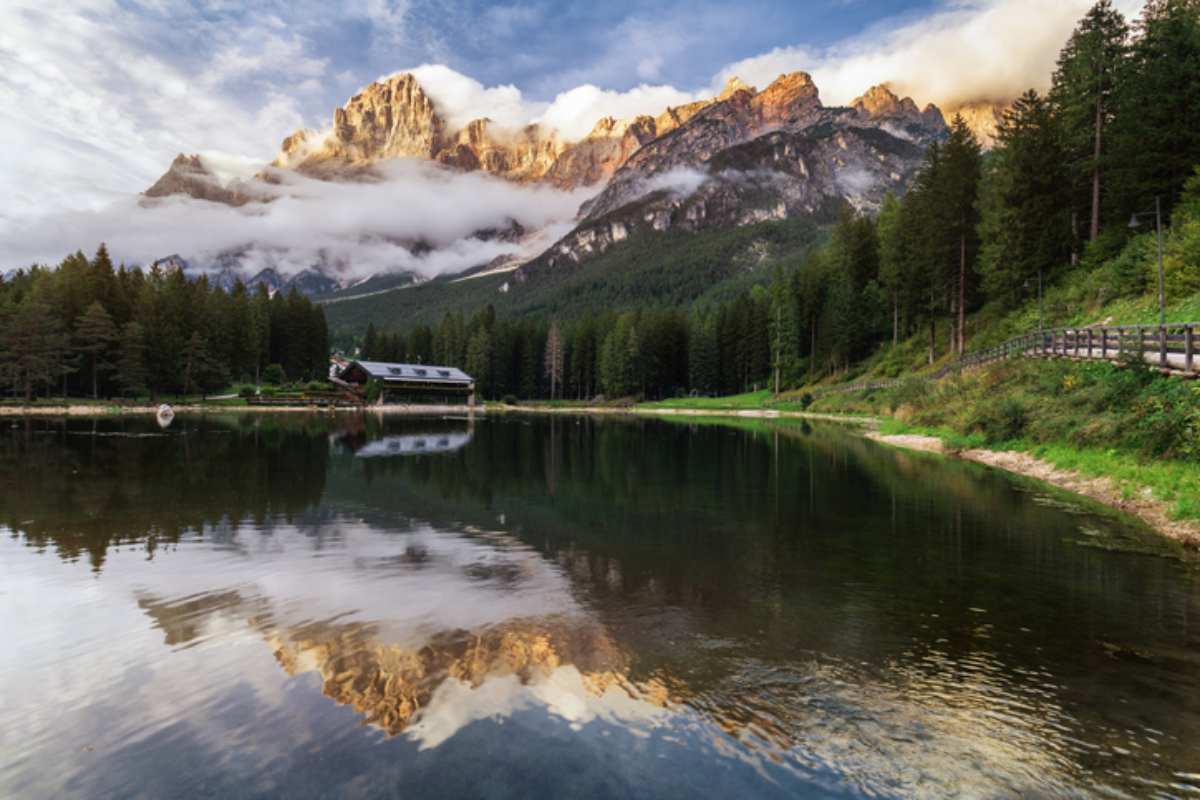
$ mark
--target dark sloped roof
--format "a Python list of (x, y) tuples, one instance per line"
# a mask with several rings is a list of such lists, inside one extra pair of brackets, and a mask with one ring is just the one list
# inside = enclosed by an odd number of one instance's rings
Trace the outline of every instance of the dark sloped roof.
[(469, 384), (474, 381), (470, 376), (457, 368), (433, 365), (362, 361), (353, 362), (347, 370), (356, 364), (366, 371), (371, 377), (389, 381), (407, 381), (433, 383), (462, 384)]

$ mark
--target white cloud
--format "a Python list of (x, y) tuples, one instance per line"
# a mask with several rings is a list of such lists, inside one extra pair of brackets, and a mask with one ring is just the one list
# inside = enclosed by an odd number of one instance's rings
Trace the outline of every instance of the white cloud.
[[(415, 271), (427, 276), (460, 270), (522, 251), (519, 243), (476, 238), (476, 231), (506, 228), (513, 220), (530, 230), (570, 221), (585, 195), (546, 188), (523, 187), (480, 173), (457, 173), (423, 162), (399, 159), (380, 168), (384, 179), (376, 183), (331, 183), (309, 179), (293, 173), (279, 173), (281, 185), (258, 184), (258, 190), (275, 194), (275, 200), (235, 208), (176, 195), (139, 204), (134, 197), (121, 198), (99, 212), (65, 211), (7, 231), (0, 228), (0, 238), (10, 242), (6, 254), (10, 266), (56, 261), (74, 249), (90, 250), (104, 240), (115, 259), (142, 265), (174, 252), (203, 265), (226, 251), (245, 251), (245, 264), (253, 269), (271, 266), (289, 274), (322, 262), (336, 266), (345, 277), (358, 277), (385, 271)], [(205, 163), (224, 176), (243, 176), (251, 162), (221, 154), (206, 154)], [(419, 241), (431, 249), (414, 253), (414, 244)]]
[[(1047, 87), (1059, 52), (1092, 0), (948, 0), (942, 10), (894, 29), (882, 27), (824, 50), (800, 47), (784, 47), (722, 67), (712, 85), (718, 87), (733, 74), (761, 88), (782, 73), (803, 70), (812, 74), (826, 104), (846, 104), (874, 84), (889, 82), (898, 91), (918, 100), (951, 107), (965, 102), (1012, 99), (1030, 87)], [(1143, 0), (1121, 0), (1116, 4), (1130, 16), (1140, 10)]]
[(677, 168), (655, 176), (647, 181), (639, 194), (649, 193), (664, 190), (674, 195), (688, 196), (694, 193), (709, 177), (704, 173), (693, 169), (683, 168)]
[(485, 87), (478, 81), (443, 65), (428, 64), (406, 71), (413, 74), (422, 88), (434, 102), (452, 128), (461, 128), (474, 119), (485, 117), (504, 127), (519, 127), (527, 124), (541, 106), (525, 102), (520, 90), (512, 85)]
[(570, 140), (583, 138), (601, 117), (610, 116), (620, 119), (643, 114), (658, 115), (669, 106), (676, 106), (691, 102), (706, 94), (681, 91), (673, 87), (642, 85), (623, 92), (607, 90), (591, 85), (583, 85), (559, 94), (537, 120), (560, 131), (564, 137)]
[[(400, 164), (383, 185), (349, 187), (296, 180), (266, 210), (234, 210), (183, 199), (140, 210), (134, 194), (154, 182), (178, 152), (203, 152), (222, 180), (249, 175), (273, 156), (282, 138), (307, 123), (300, 103), (316, 101), (322, 88), (349, 93), (357, 78), (314, 55), (303, 30), (268, 12), (214, 22), (187, 3), (143, 0), (141, 10), (115, 0), (78, 0), (66, 6), (33, 0), (6, 0), (0, 7), (0, 186), (8, 201), (0, 209), (0, 268), (59, 257), (106, 239), (121, 258), (141, 262), (173, 252), (197, 254), (256, 240), (273, 259), (288, 240), (298, 246), (291, 268), (321, 252), (337, 252), (357, 269), (362, 265), (402, 264), (429, 274), (469, 265), (510, 244), (472, 240), (471, 231), (502, 223), (506, 211), (531, 226), (569, 221), (580, 198), (525, 190), (479, 176), (448, 177)], [(785, 47), (728, 65), (698, 92), (647, 83), (620, 92), (599, 86), (630, 65), (649, 83), (693, 37), (673, 20), (630, 18), (612, 31), (614, 44), (571, 80), (580, 84), (547, 102), (527, 98), (516, 85), (487, 86), (442, 64), (425, 64), (412, 71), (454, 128), (484, 115), (505, 128), (541, 122), (571, 141), (585, 136), (602, 116), (625, 118), (710, 96), (733, 74), (762, 89), (783, 71), (811, 71), (827, 103), (845, 103), (872, 85), (886, 81), (918, 100), (950, 107), (972, 100), (1009, 99), (1030, 86), (1046, 86), (1058, 52), (1091, 0), (947, 0), (937, 11), (920, 19), (875, 28), (829, 48)], [(371, 25), (373, 39), (397, 44), (410, 35), (407, 2), (353, 0), (342, 11)], [(491, 9), (486, 21), (513, 30), (537, 23), (536, 13), (516, 5)], [(202, 42), (189, 68), (175, 48), (180, 25)], [(422, 236), (436, 240), (436, 249), (422, 261), (394, 241)], [(1117, 0), (1126, 15), (1137, 14), (1144, 0)]]
[(536, 121), (556, 130), (567, 140), (578, 140), (587, 135), (602, 116), (624, 118), (642, 114), (658, 115), (668, 107), (691, 102), (707, 94), (682, 91), (670, 86), (641, 85), (626, 91), (613, 91), (586, 84), (561, 93), (548, 103), (526, 100), (519, 88), (512, 85), (486, 87), (478, 81), (443, 65), (428, 64), (402, 71), (411, 73), (453, 129), (461, 128), (474, 119), (487, 117), (501, 127), (518, 128)]
[[(276, 31), (270, 17), (216, 37), (212, 72), (190, 71), (169, 62), (158, 23), (112, 0), (80, 0), (67, 6), (27, 0), (8, 0), (0, 6), (0, 104), (5, 145), (0, 190), (20, 198), (19, 206), (8, 210), (9, 217), (28, 219), (65, 208), (96, 208), (118, 195), (141, 190), (158, 177), (176, 153), (208, 149), (253, 154), (265, 162), (284, 136), (304, 121), (289, 88), (261, 80), (251, 99), (236, 99), (221, 87), (236, 75), (243, 81), (267, 70), (312, 77), (322, 74), (324, 63), (304, 55), (301, 40)], [(262, 53), (250, 55), (254, 41), (264, 42)]]

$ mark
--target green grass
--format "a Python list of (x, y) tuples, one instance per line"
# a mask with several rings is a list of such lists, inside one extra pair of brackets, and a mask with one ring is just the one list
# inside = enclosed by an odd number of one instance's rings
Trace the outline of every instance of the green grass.
[(775, 398), (770, 391), (764, 390), (723, 397), (697, 397), (677, 398), (639, 404), (643, 408), (658, 408), (700, 410), (732, 410), (761, 409), (776, 406), (770, 405)]
[(935, 383), (915, 382), (888, 390), (828, 396), (814, 403), (814, 410), (834, 413), (857, 412), (893, 416), (881, 426), (885, 433), (918, 433), (939, 437), (952, 449), (1018, 450), (1088, 476), (1110, 477), (1129, 495), (1147, 488), (1179, 519), (1200, 520), (1200, 384), (1156, 375), (1151, 370), (1107, 364), (1064, 361), (1019, 360), (997, 364)]
[(1114, 482), (1127, 500), (1148, 489), (1155, 499), (1167, 505), (1169, 515), (1176, 520), (1200, 520), (1200, 464), (1173, 460), (1148, 460), (1136, 454), (1111, 448), (1081, 448), (1067, 444), (1049, 444), (1020, 439), (990, 444), (982, 434), (964, 434), (948, 428), (913, 425), (892, 419), (883, 422), (880, 431), (890, 435), (913, 434), (937, 437), (951, 450), (985, 449), (1024, 452), (1064, 470), (1069, 470), (1088, 477), (1107, 478)]

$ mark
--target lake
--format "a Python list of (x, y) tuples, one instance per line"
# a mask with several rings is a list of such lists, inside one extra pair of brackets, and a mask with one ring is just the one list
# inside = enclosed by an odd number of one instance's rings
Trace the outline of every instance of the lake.
[(167, 430), (136, 418), (4, 420), (0, 439), (0, 796), (17, 798), (326, 797), (1193, 797), (1200, 794), (1200, 576), (1193, 561), (1136, 523), (1084, 501), (982, 467), (884, 448), (834, 426), (746, 420), (716, 422), (522, 415), (470, 420), (274, 414), (177, 418)]

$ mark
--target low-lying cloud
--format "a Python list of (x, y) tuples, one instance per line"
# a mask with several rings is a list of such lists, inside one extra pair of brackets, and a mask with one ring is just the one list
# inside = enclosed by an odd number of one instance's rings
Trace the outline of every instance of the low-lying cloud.
[(292, 172), (278, 171), (279, 185), (255, 183), (251, 190), (271, 195), (271, 202), (254, 202), (236, 208), (183, 196), (120, 199), (99, 212), (65, 212), (22, 226), (22, 231), (0, 229), (0, 239), (7, 241), (5, 269), (35, 263), (54, 263), (74, 249), (89, 251), (105, 240), (114, 258), (130, 264), (145, 264), (175, 252), (198, 264), (211, 264), (221, 254), (236, 252), (247, 271), (270, 266), (290, 274), (318, 264), (335, 265), (343, 278), (362, 277), (379, 272), (412, 271), (429, 276), (480, 265), (499, 256), (522, 253), (523, 243), (477, 233), (507, 230), (515, 222), (529, 231), (571, 221), (586, 193), (520, 186), (480, 173), (459, 173), (420, 161), (400, 160), (379, 166), (380, 181), (372, 183), (338, 183), (317, 181)]
[[(884, 82), (921, 103), (932, 102), (949, 109), (973, 102), (1009, 101), (1030, 88), (1045, 89), (1049, 84), (1059, 52), (1094, 0), (946, 0), (943, 10), (895, 28), (877, 28), (829, 48), (784, 47), (722, 67), (712, 85), (714, 89), (733, 75), (761, 88), (782, 73), (803, 70), (812, 74), (826, 104), (846, 104), (870, 87)], [(1145, 0), (1117, 0), (1116, 5), (1129, 17), (1139, 12)]]

